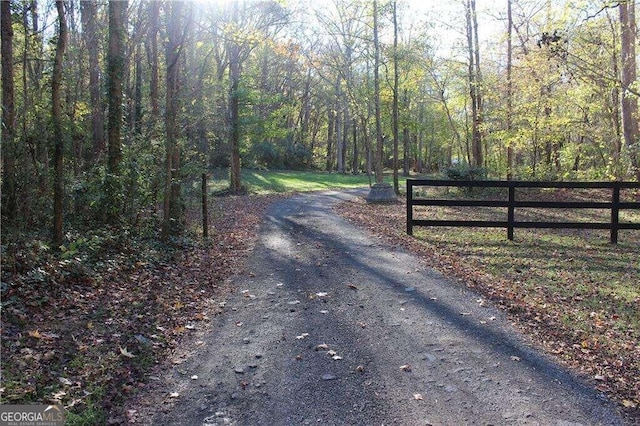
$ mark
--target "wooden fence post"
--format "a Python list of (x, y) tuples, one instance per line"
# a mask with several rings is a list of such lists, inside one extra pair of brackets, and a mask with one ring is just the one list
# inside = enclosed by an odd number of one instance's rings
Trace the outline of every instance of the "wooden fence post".
[(612, 199), (611, 216), (611, 221), (610, 240), (611, 244), (617, 244), (618, 239), (619, 219), (620, 197), (620, 187), (621, 187), (619, 182), (614, 182), (613, 189)]
[(202, 219), (203, 239), (206, 241), (208, 238), (208, 214), (207, 191), (207, 173), (202, 173)]
[(412, 190), (413, 186), (411, 180), (407, 178), (406, 183), (406, 195), (407, 199), (406, 216), (406, 221), (407, 231), (406, 231), (409, 236), (413, 236), (413, 195)]
[(507, 228), (508, 232), (508, 240), (513, 241), (514, 239), (514, 228), (515, 216), (514, 212), (515, 208), (515, 187), (511, 181), (508, 188), (509, 197), (508, 214), (508, 221), (507, 219), (508, 224)]

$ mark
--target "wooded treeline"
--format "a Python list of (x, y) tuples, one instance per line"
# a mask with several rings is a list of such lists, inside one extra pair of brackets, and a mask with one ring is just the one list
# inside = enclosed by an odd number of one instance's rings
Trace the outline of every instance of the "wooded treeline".
[[(455, 6), (460, 13), (448, 20), (446, 32), (439, 27), (444, 17), (417, 14), (413, 5), (401, 0), (360, 1), (328, 0), (319, 6), (307, 1), (234, 1), (230, 2), (14, 0), (2, 4), (2, 232), (50, 229), (56, 246), (64, 241), (66, 223), (77, 229), (99, 223), (161, 230), (164, 237), (180, 234), (184, 226), (183, 190), (205, 170), (229, 167), (231, 192), (242, 190), (240, 168), (308, 168), (346, 173), (372, 173), (376, 156), (384, 167), (402, 173), (429, 173), (454, 168), (499, 178), (554, 179), (639, 179), (640, 133), (638, 126), (637, 32), (635, 0), (615, 2), (586, 1), (582, 9), (546, 0), (504, 0), (491, 17), (476, 9), (476, 0), (460, 0)], [(486, 41), (478, 38), (489, 21), (495, 27)]]

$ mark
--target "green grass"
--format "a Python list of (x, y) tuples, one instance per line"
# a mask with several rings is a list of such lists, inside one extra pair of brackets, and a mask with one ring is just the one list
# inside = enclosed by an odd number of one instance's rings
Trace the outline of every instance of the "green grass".
[[(640, 231), (619, 231), (619, 245), (609, 244), (609, 231), (580, 229), (576, 230), (515, 229), (515, 241), (507, 241), (505, 229), (459, 228), (417, 228), (416, 236), (424, 242), (461, 258), (478, 270), (512, 285), (514, 291), (526, 297), (529, 302), (543, 311), (553, 305), (573, 312), (574, 328), (579, 329), (590, 323), (596, 331), (601, 329), (593, 324), (606, 317), (611, 325), (626, 324), (625, 335), (640, 340), (640, 311), (637, 306), (640, 298)], [(545, 221), (608, 222), (609, 210), (574, 209), (517, 209), (515, 219), (525, 221)], [(422, 207), (413, 209), (415, 218), (506, 220), (506, 208), (450, 208)], [(540, 191), (529, 195), (527, 199), (588, 199), (591, 194), (598, 200), (606, 200), (608, 193), (595, 192)], [(623, 216), (625, 221), (640, 223), (640, 210), (626, 210)], [(627, 192), (624, 199), (633, 200), (636, 196)], [(477, 195), (469, 198), (483, 198), (482, 193)], [(492, 193), (488, 198), (501, 198)]]
[[(319, 191), (324, 190), (357, 188), (369, 186), (369, 179), (365, 173), (357, 175), (307, 171), (264, 171), (243, 169), (241, 177), (243, 185), (247, 188), (247, 192), (253, 194), (263, 194)], [(213, 191), (223, 191), (229, 187), (228, 171), (216, 170), (210, 179), (209, 188)], [(399, 182), (402, 190), (404, 187), (406, 178), (400, 177)], [(392, 183), (391, 175), (385, 175), (385, 182)], [(376, 181), (372, 175), (372, 183)]]
[(416, 237), (428, 244), (460, 257), (479, 271), (513, 285), (512, 289), (527, 298), (529, 302), (542, 309), (561, 306), (574, 312), (575, 328), (585, 325), (588, 318), (598, 316), (607, 317), (614, 323), (627, 324), (631, 336), (640, 340), (640, 315), (637, 304), (640, 299), (640, 283), (639, 238), (631, 233), (621, 233), (621, 242), (616, 245), (609, 244), (607, 232), (592, 233), (537, 230), (516, 230), (515, 242), (508, 241), (504, 230), (468, 228), (419, 229), (416, 233)]

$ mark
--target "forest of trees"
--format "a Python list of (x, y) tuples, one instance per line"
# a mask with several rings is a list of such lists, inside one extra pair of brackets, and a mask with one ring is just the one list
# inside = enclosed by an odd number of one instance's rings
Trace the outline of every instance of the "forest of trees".
[(587, 0), (580, 7), (550, 0), (506, 0), (494, 4), (491, 11), (479, 10), (475, 0), (452, 1), (452, 16), (418, 13), (413, 3), (402, 0), (252, 1), (152, 1), (2, 0), (2, 234), (34, 230), (48, 233), (55, 245), (63, 243), (66, 227), (100, 223), (138, 227), (148, 218), (165, 237), (181, 233), (184, 220), (183, 191), (203, 173), (219, 167), (229, 169), (230, 192), (242, 191), (241, 168), (314, 169), (353, 174), (393, 169), (397, 189), (397, 173), (435, 173), (453, 167), (466, 168), (494, 178), (533, 179), (640, 180), (639, 84), (637, 77), (638, 36), (635, 1)]

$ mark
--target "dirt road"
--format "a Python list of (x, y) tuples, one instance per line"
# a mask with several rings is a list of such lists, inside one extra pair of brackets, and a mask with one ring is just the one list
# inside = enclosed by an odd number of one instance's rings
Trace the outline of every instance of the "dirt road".
[(275, 204), (268, 213), (258, 243), (246, 265), (247, 273), (235, 280), (237, 291), (224, 305), (224, 313), (218, 317), (198, 354), (170, 372), (167, 386), (179, 394), (169, 408), (159, 409), (148, 422), (159, 425), (289, 425), (308, 424), (341, 425), (450, 425), (472, 424), (611, 425), (624, 423), (607, 401), (525, 343), (513, 330), (503, 314), (472, 291), (425, 268), (418, 259), (405, 252), (396, 251), (336, 215), (330, 206), (354, 194), (334, 192), (296, 196)]

